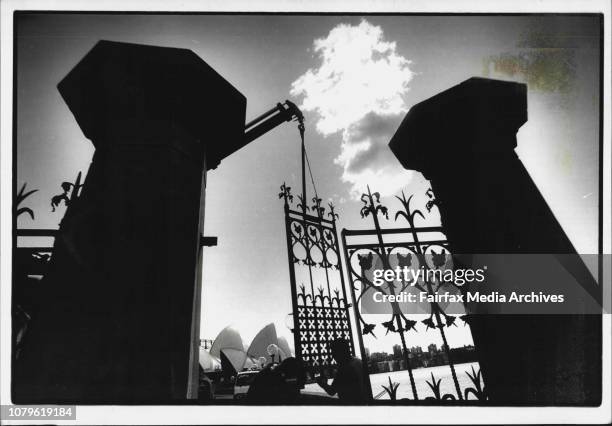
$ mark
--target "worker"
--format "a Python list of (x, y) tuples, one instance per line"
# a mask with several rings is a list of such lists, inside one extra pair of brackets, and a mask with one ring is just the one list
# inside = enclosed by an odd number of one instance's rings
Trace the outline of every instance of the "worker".
[(321, 375), (318, 379), (317, 383), (330, 395), (337, 395), (342, 404), (357, 405), (365, 404), (367, 400), (366, 392), (363, 379), (363, 374), (362, 363), (360, 359), (352, 356), (349, 344), (346, 339), (339, 338), (330, 343), (330, 348), (332, 355), (338, 366), (335, 377), (331, 385), (328, 384), (326, 375)]

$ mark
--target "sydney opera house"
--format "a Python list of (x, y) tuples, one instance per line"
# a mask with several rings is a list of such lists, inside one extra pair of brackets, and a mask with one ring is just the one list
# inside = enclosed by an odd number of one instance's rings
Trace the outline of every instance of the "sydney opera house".
[[(277, 337), (276, 328), (272, 322), (260, 330), (253, 339), (250, 345), (244, 343), (238, 330), (231, 326), (225, 327), (214, 340), (209, 350), (200, 347), (199, 362), (204, 372), (221, 371), (225, 374), (232, 375), (243, 370), (261, 366), (273, 361), (278, 361), (294, 355), (285, 337)], [(274, 344), (274, 360), (267, 349)]]

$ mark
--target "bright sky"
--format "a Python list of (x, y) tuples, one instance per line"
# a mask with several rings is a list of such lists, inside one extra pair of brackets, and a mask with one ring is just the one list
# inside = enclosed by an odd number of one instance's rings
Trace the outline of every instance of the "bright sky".
[[(352, 229), (372, 227), (369, 221), (360, 219), (358, 198), (367, 183), (387, 197), (402, 189), (415, 194), (422, 206), (428, 186), (420, 174), (403, 170), (386, 146), (406, 111), (416, 103), (475, 75), (531, 82), (528, 95), (529, 121), (518, 133), (519, 155), (580, 254), (597, 252), (598, 65), (599, 26), (590, 18), (486, 17), (358, 16), (103, 16), (55, 15), (23, 17), (18, 26), (18, 182), (40, 190), (25, 203), (36, 211), (36, 221), (21, 217), (19, 227), (56, 228), (65, 209), (52, 213), (49, 202), (63, 180), (73, 180), (79, 170), (86, 172), (93, 150), (56, 90), (56, 85), (99, 39), (105, 39), (192, 49), (248, 98), (247, 121), (287, 98), (296, 101), (305, 112), (307, 145), (319, 195), (336, 203), (340, 216), (339, 227)], [(278, 332), (292, 340), (284, 321), (291, 308), (282, 205), (277, 195), (284, 180), (296, 190), (300, 185), (298, 132), (294, 124), (283, 125), (226, 159), (208, 175), (205, 234), (219, 237), (219, 246), (205, 249), (201, 336), (213, 339), (224, 326), (234, 324), (247, 343), (263, 325), (275, 321)], [(555, 52), (544, 70), (504, 68), (502, 59), (534, 58), (541, 52)], [(449, 330), (451, 347), (471, 342), (466, 327)], [(424, 333), (411, 333), (407, 346), (426, 346), (430, 342)], [(390, 336), (371, 343), (371, 350), (390, 350), (395, 341)], [(390, 196), (382, 200), (392, 211), (399, 207)], [(435, 212), (428, 221), (436, 223)], [(394, 225), (383, 220), (384, 228)]]

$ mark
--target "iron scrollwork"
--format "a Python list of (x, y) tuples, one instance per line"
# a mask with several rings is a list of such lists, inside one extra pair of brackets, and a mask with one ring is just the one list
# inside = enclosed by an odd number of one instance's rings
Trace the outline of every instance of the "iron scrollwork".
[(346, 301), (346, 296), (336, 226), (338, 215), (333, 204), (329, 203), (327, 208), (322, 205), (322, 199), (314, 196), (310, 205), (298, 194), (294, 209), (294, 198), (289, 187), (284, 183), (280, 188), (279, 198), (284, 200), (286, 232), (294, 317), (294, 338), (296, 357), (302, 360), (311, 371), (333, 368), (335, 362), (329, 350), (329, 343), (338, 338), (346, 338), (354, 354), (354, 347), (348, 310), (350, 306)]
[[(426, 218), (421, 210), (411, 208), (412, 195), (407, 199), (403, 191), (400, 197), (396, 197), (402, 207), (394, 216), (395, 221), (402, 219), (409, 223), (407, 228), (381, 229), (379, 218), (388, 218), (389, 214), (388, 208), (380, 203), (380, 194), (376, 192), (372, 193), (368, 186), (368, 192), (362, 195), (361, 200), (364, 204), (360, 211), (362, 219), (371, 218), (374, 224), (374, 230), (343, 230), (342, 235), (351, 292), (357, 324), (361, 335), (376, 338), (379, 325), (385, 333), (396, 333), (400, 338), (403, 357), (410, 377), (413, 399), (419, 399), (410, 361), (406, 342), (408, 333), (420, 331), (438, 330), (453, 378), (456, 395), (446, 394), (438, 399), (463, 400), (469, 393), (462, 394), (444, 329), (450, 327), (456, 327), (458, 317), (467, 325), (470, 317), (466, 315), (457, 316), (448, 314), (448, 310), (435, 301), (416, 305), (421, 309), (420, 314), (429, 314), (426, 319), (418, 321), (414, 320), (396, 301), (388, 302), (390, 315), (387, 320), (378, 323), (364, 316), (359, 308), (375, 291), (388, 296), (395, 296), (407, 291), (423, 292), (430, 295), (445, 291), (460, 292), (454, 284), (443, 283), (435, 279), (421, 279), (410, 282), (403, 279), (385, 279), (382, 285), (374, 285), (372, 274), (375, 269), (393, 270), (397, 267), (438, 271), (452, 268), (452, 257), (442, 227), (415, 227), (415, 217)], [(430, 188), (425, 194), (429, 199), (425, 206), (428, 212), (438, 204)], [(366, 244), (354, 242), (347, 242), (347, 236), (356, 240), (365, 236), (376, 237), (376, 242)], [(438, 391), (439, 383), (434, 377), (429, 385)], [(484, 392), (470, 391), (474, 395), (484, 395)], [(478, 376), (475, 372), (470, 378)]]

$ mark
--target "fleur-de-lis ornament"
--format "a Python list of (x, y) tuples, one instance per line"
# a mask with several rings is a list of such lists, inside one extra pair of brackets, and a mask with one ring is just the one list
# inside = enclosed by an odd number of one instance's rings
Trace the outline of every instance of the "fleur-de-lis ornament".
[(279, 198), (279, 199), (284, 198), (286, 203), (292, 203), (293, 201), (293, 196), (291, 193), (291, 187), (287, 186), (284, 182), (280, 187), (281, 192), (278, 194)]
[(324, 215), (325, 208), (321, 206), (322, 199), (317, 197), (313, 197), (312, 200), (313, 204), (311, 208), (311, 210), (315, 212), (316, 213), (318, 217), (322, 218)]
[(360, 211), (361, 217), (363, 218), (368, 217), (370, 213), (374, 215), (381, 213), (388, 220), (388, 209), (380, 203), (380, 193), (376, 192), (371, 194), (368, 186), (368, 194), (362, 193), (361, 200), (364, 204)]

